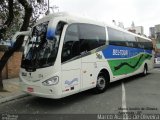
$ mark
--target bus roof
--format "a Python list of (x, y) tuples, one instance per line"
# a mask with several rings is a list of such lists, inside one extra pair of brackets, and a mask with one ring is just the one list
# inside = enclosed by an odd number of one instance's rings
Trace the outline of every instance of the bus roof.
[(148, 38), (134, 33), (128, 31), (117, 26), (109, 25), (103, 22), (96, 21), (92, 19), (81, 17), (70, 14), (66, 12), (58, 12), (60, 13), (56, 13), (50, 14), (37, 21), (38, 22), (34, 25), (36, 25), (43, 22), (48, 21), (55, 19), (59, 19), (61, 21), (67, 22), (68, 24), (77, 23), (84, 23), (93, 24), (106, 27), (110, 27), (117, 30), (133, 35), (137, 37), (139, 37), (150, 41), (152, 40)]
[(131, 35), (135, 35), (134, 36), (142, 38), (147, 40), (152, 41), (152, 40), (144, 36), (139, 35), (128, 31), (117, 26), (106, 25), (106, 27), (110, 27), (117, 30), (127, 33)]
[(85, 18), (74, 15), (64, 12), (58, 12), (60, 13), (56, 13), (48, 15), (37, 21), (36, 25), (45, 21), (49, 21), (53, 19), (60, 19), (60, 21), (63, 21), (68, 23), (69, 24), (77, 22), (78, 23), (85, 23), (96, 24), (101, 26), (105, 26), (106, 25), (102, 22), (98, 22), (88, 18)]

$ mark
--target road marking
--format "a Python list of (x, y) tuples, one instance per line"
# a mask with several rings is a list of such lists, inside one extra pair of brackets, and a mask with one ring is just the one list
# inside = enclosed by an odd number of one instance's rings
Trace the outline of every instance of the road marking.
[[(123, 113), (127, 113), (126, 99), (126, 94), (124, 84), (122, 81), (122, 105)], [(123, 119), (128, 120), (127, 118), (123, 118)]]

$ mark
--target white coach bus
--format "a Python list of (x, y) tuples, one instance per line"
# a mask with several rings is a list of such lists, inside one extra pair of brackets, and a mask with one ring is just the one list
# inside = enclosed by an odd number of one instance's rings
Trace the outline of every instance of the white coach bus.
[(43, 18), (36, 23), (31, 30), (28, 35), (28, 39), (25, 46), (23, 55), (22, 60), (20, 72), (20, 84), (23, 91), (33, 95), (42, 97), (51, 98), (57, 99), (89, 89), (93, 88), (96, 92), (100, 93), (105, 91), (111, 81), (112, 82), (118, 80), (141, 73), (145, 74), (146, 76), (147, 72), (153, 68), (154, 58), (152, 48), (152, 43), (150, 39), (128, 32), (119, 28), (109, 26), (103, 23), (98, 22), (82, 18), (78, 18), (65, 13), (56, 13), (58, 14), (49, 15)]

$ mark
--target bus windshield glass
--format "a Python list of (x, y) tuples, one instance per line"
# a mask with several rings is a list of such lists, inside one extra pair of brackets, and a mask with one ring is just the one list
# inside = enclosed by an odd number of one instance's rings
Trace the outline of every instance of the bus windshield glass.
[[(50, 22), (45, 22), (33, 27), (32, 31), (32, 35), (29, 38), (27, 45), (24, 50), (24, 54), (23, 54), (21, 67), (23, 68), (30, 69), (34, 68), (34, 69), (38, 68), (42, 68), (52, 66), (54, 63), (56, 59), (58, 48), (58, 41), (55, 36), (51, 39), (47, 39), (47, 33), (48, 23)], [(54, 29), (53, 31), (55, 31)]]

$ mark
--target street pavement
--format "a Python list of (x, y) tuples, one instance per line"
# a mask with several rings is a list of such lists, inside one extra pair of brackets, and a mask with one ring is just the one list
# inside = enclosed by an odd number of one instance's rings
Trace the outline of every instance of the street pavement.
[[(136, 109), (136, 108), (140, 111), (139, 109), (144, 109), (140, 112), (147, 114), (155, 113), (156, 114), (160, 114), (160, 74), (160, 69), (155, 69), (145, 77), (134, 77), (129, 79), (131, 80), (125, 81), (126, 96), (126, 100), (127, 108), (131, 108)], [(134, 111), (133, 109), (132, 111)]]
[(156, 68), (160, 68), (160, 64), (155, 64), (154, 67)]
[(19, 78), (13, 78), (11, 79), (7, 79), (3, 80), (4, 91), (0, 91), (0, 105), (2, 103), (16, 99), (27, 96), (27, 94), (26, 94), (21, 91), (20, 90), (19, 82)]
[(83, 92), (64, 98), (57, 100), (43, 98), (31, 96), (26, 96), (28, 97), (21, 98), (4, 103), (0, 103), (0, 113), (17, 114), (22, 114), (20, 115), (27, 114), (34, 114), (39, 115), (38, 118), (41, 118), (42, 115), (47, 114), (102, 114), (117, 114), (123, 112), (133, 113), (152, 114), (160, 114), (160, 68), (156, 68), (150, 72), (147, 76), (143, 77), (139, 75), (138, 75), (121, 80), (111, 83), (110, 87), (107, 90), (107, 91), (101, 94), (95, 94), (90, 90)]
[[(31, 96), (15, 100), (10, 102), (4, 103), (0, 105), (0, 113), (4, 113), (2, 112), (4, 111), (8, 113), (18, 113), (23, 114), (27, 113), (41, 114), (45, 113), (50, 114), (54, 114), (52, 113), (59, 114), (76, 114), (83, 113), (81, 114), (98, 113), (112, 113), (118, 111), (118, 107), (120, 107), (122, 102), (121, 99), (122, 94), (121, 87), (121, 82), (116, 82), (118, 83), (113, 83), (110, 87), (105, 93), (99, 94), (95, 94), (91, 91), (90, 90), (83, 92), (57, 100), (42, 98)], [(114, 101), (114, 102), (112, 105), (111, 103)]]

